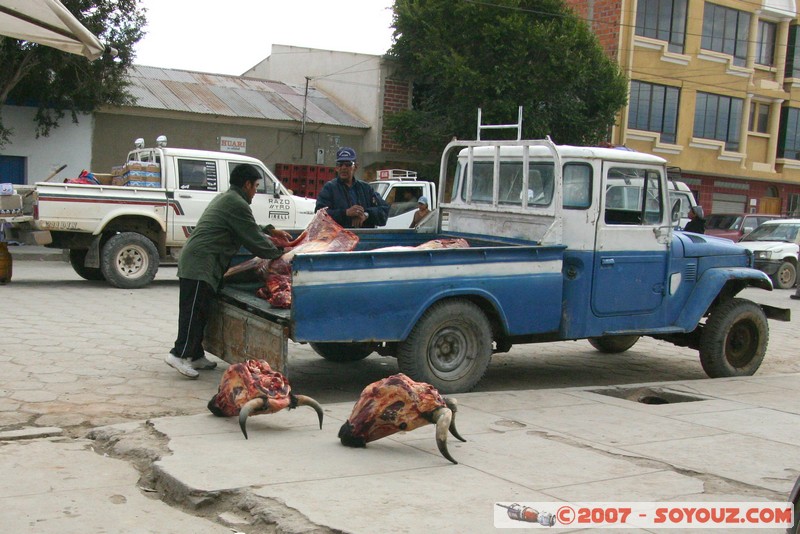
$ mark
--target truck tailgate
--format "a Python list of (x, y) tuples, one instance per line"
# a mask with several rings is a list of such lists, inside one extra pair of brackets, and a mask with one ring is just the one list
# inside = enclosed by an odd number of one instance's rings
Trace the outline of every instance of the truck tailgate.
[(268, 302), (257, 297), (255, 293), (260, 284), (228, 285), (221, 290), (212, 306), (204, 338), (204, 347), (206, 351), (230, 363), (235, 363), (249, 359), (265, 359), (273, 369), (286, 374), (288, 348), (290, 311), (271, 308)]

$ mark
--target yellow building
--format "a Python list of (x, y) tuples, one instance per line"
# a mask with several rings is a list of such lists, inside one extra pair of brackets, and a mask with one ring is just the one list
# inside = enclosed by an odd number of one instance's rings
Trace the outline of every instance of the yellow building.
[(616, 59), (629, 81), (628, 106), (622, 110), (611, 136), (611, 143), (662, 156), (682, 170), (683, 180), (690, 186), (707, 212), (758, 212), (800, 215), (800, 24), (794, 0), (567, 0), (579, 16), (587, 20), (608, 54)]

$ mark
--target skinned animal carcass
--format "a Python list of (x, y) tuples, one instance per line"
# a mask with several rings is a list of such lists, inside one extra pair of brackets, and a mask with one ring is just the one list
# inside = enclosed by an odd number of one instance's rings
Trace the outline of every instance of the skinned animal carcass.
[(443, 456), (454, 464), (458, 463), (449, 453), (447, 447), (447, 431), (463, 442), (467, 441), (458, 434), (455, 424), (456, 400), (444, 397), (430, 384), (414, 381), (404, 374), (399, 373), (369, 385), (363, 390), (347, 421), (340, 428), (338, 435), (342, 444), (351, 447), (365, 447), (367, 443), (403, 431), (410, 431), (431, 423), (436, 425), (436, 440), (439, 451)]
[(216, 416), (224, 417), (239, 416), (239, 423), (243, 435), (247, 440), (246, 422), (249, 415), (272, 414), (287, 408), (291, 410), (299, 406), (310, 406), (317, 412), (320, 428), (322, 428), (323, 412), (319, 403), (307, 396), (293, 394), (289, 383), (285, 376), (273, 370), (265, 360), (246, 360), (248, 361), (230, 365), (223, 375), (218, 391), (208, 403), (208, 409)]
[(272, 260), (254, 258), (229, 269), (225, 275), (225, 279), (237, 278), (246, 279), (249, 272), (257, 278), (264, 281), (265, 285), (257, 290), (257, 296), (266, 300), (275, 308), (287, 309), (291, 307), (291, 262), (297, 253), (344, 252), (353, 250), (359, 242), (359, 236), (340, 226), (327, 212), (327, 208), (318, 210), (305, 230), (295, 240), (288, 242), (271, 237), (274, 244), (284, 249), (284, 254)]

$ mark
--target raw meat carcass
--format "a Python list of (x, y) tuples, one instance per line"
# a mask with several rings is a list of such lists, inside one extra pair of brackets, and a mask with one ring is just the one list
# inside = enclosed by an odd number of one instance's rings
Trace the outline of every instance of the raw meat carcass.
[(216, 416), (227, 417), (238, 415), (241, 430), (247, 440), (246, 421), (248, 416), (275, 413), (287, 408), (291, 410), (299, 406), (311, 406), (317, 413), (321, 429), (324, 415), (321, 406), (312, 398), (301, 395), (294, 395), (291, 391), (291, 387), (286, 377), (280, 373), (272, 370), (268, 362), (261, 360), (246, 360), (248, 361), (230, 365), (223, 375), (217, 392), (207, 405), (208, 409)]
[(363, 390), (347, 421), (341, 427), (338, 434), (342, 444), (353, 447), (365, 447), (367, 443), (403, 431), (410, 431), (431, 423), (436, 424), (436, 440), (438, 448), (442, 455), (450, 461), (457, 464), (447, 450), (447, 435), (448, 431), (459, 440), (467, 441), (459, 435), (455, 425), (456, 400), (444, 397), (430, 384), (414, 381), (404, 374), (399, 373), (369, 385)]
[(342, 227), (327, 214), (327, 209), (321, 209), (316, 214), (308, 226), (297, 239), (289, 242), (270, 237), (277, 246), (282, 247), (285, 252), (278, 258), (271, 260), (256, 258), (247, 261), (228, 270), (225, 275), (226, 279), (235, 276), (239, 278), (247, 277), (247, 273), (254, 273), (257, 278), (265, 281), (265, 286), (256, 291), (257, 296), (269, 301), (272, 307), (286, 309), (291, 307), (291, 262), (297, 253), (342, 252), (354, 250), (359, 240), (358, 236)]
[(413, 250), (424, 250), (450, 248), (469, 248), (469, 244), (464, 238), (457, 238), (453, 239), (437, 239), (428, 241), (417, 246), (392, 246), (374, 249), (372, 251), (390, 251)]

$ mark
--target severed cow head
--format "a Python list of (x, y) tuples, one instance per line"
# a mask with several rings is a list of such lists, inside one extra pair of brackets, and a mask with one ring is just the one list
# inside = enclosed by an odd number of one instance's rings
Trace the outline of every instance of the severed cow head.
[(292, 394), (290, 384), (284, 375), (271, 369), (265, 360), (248, 360), (229, 366), (223, 376), (217, 394), (208, 402), (208, 408), (215, 416), (226, 417), (239, 415), (240, 428), (247, 440), (246, 421), (249, 415), (254, 415), (275, 413), (286, 408), (290, 410), (302, 405), (310, 406), (317, 412), (320, 426), (322, 429), (323, 413), (320, 404), (309, 397)]
[(362, 392), (348, 419), (341, 427), (338, 434), (342, 444), (353, 447), (365, 447), (367, 443), (403, 431), (410, 431), (422, 426), (432, 423), (436, 425), (436, 440), (439, 450), (445, 458), (457, 464), (448, 451), (446, 441), (448, 431), (461, 441), (467, 441), (459, 435), (455, 426), (456, 400), (442, 397), (436, 389), (429, 384), (414, 381), (404, 374), (400, 373), (368, 385)]

